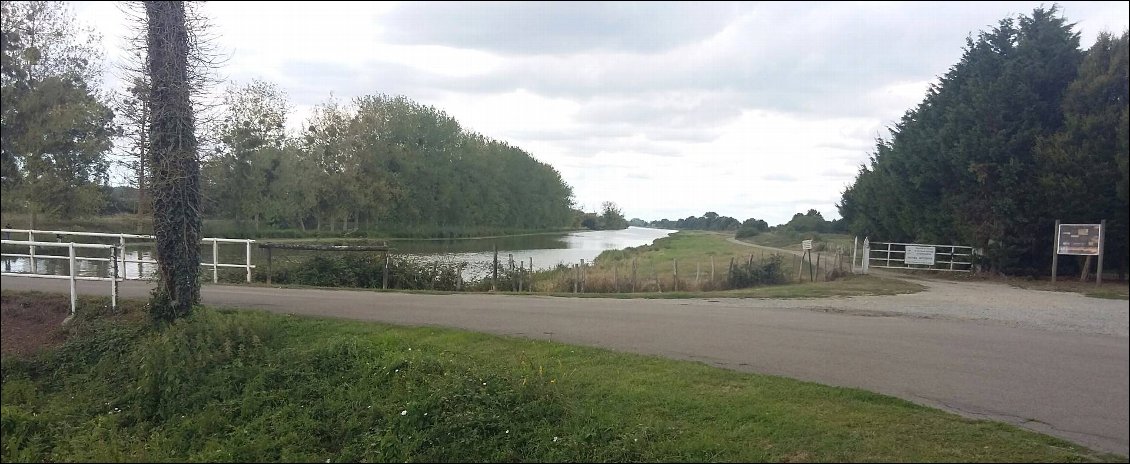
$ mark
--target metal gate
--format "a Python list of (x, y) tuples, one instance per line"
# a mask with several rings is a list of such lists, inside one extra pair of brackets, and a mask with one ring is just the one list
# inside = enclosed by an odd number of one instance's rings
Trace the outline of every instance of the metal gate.
[(976, 249), (968, 246), (885, 242), (871, 242), (865, 237), (860, 261), (862, 272), (866, 274), (869, 268), (904, 269), (955, 272), (973, 272), (975, 268), (975, 257), (978, 253)]

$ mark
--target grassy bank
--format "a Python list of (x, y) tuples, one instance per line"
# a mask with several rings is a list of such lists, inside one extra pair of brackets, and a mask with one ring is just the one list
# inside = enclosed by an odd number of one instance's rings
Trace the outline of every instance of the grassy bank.
[[(147, 325), (136, 302), (124, 314), (99, 313), (100, 301), (85, 299), (64, 346), (29, 358), (3, 358), (3, 461), (426, 461), (741, 461), (960, 461), (1055, 462), (1117, 460), (1116, 456), (1098, 455), (1060, 440), (995, 422), (975, 421), (868, 392), (724, 370), (698, 364), (539, 341), (504, 338), (437, 328), (399, 328), (376, 324), (241, 312), (205, 310), (158, 332)], [(66, 298), (44, 295), (63, 306)]]
[[(594, 265), (586, 269), (584, 279), (585, 292), (606, 293), (660, 292), (707, 292), (734, 288), (727, 282), (731, 259), (735, 266), (752, 267), (757, 270), (772, 264), (772, 260), (779, 260), (777, 279), (767, 279), (764, 285), (809, 282), (810, 278), (820, 283), (844, 276), (849, 268), (849, 259), (837, 259), (833, 253), (821, 253), (818, 270), (811, 272), (813, 265), (804, 263), (796, 255), (769, 251), (731, 242), (727, 234), (698, 231), (681, 231), (670, 236), (658, 239), (653, 244), (621, 250), (604, 251), (596, 259)], [(540, 272), (535, 278), (535, 290), (549, 292), (570, 292), (577, 276), (571, 268)], [(814, 253), (813, 264), (817, 258)]]
[(805, 233), (784, 230), (765, 232), (755, 236), (739, 239), (746, 242), (759, 245), (801, 252), (801, 241), (809, 239), (813, 240), (814, 250), (821, 251), (830, 251), (842, 248), (845, 252), (850, 254), (853, 246), (854, 236), (843, 234), (819, 233)]

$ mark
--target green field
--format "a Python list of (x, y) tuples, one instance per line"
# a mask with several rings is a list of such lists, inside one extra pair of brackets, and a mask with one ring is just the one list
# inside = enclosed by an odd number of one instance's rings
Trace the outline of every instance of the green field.
[[(867, 461), (1068, 462), (1118, 459), (1002, 423), (972, 420), (869, 392), (725, 370), (694, 363), (547, 342), (508, 338), (435, 328), (405, 328), (369, 323), (205, 309), (160, 331), (148, 326), (140, 302), (127, 302), (125, 313), (110, 315), (103, 300), (84, 299), (63, 347), (26, 358), (3, 358), (2, 461), (305, 461), (309, 462), (606, 461), (794, 461), (839, 462)], [(4, 292), (4, 300), (33, 298), (65, 305), (66, 297)]]
[[(708, 291), (710, 295), (749, 296), (766, 296), (791, 294), (796, 297), (846, 295), (907, 293), (921, 290), (921, 286), (877, 279), (861, 279), (850, 285), (836, 285), (829, 288), (807, 285), (789, 290), (766, 291), (770, 286), (718, 291), (726, 289), (727, 274), (732, 260), (735, 265), (752, 262), (762, 264), (776, 256), (781, 260), (782, 284), (808, 283), (821, 284), (850, 276), (850, 257), (829, 252), (821, 252), (812, 256), (812, 264), (802, 263), (800, 257), (784, 251), (774, 251), (733, 242), (730, 234), (700, 231), (682, 231), (657, 240), (653, 244), (621, 250), (604, 251), (596, 259), (594, 265), (585, 270), (585, 292), (600, 293), (670, 293), (698, 295)], [(571, 268), (537, 273), (534, 290), (553, 293), (570, 292), (575, 275)], [(851, 291), (839, 294), (833, 289), (852, 287)], [(819, 270), (811, 271), (819, 258)], [(863, 289), (870, 284), (874, 287), (872, 292)]]

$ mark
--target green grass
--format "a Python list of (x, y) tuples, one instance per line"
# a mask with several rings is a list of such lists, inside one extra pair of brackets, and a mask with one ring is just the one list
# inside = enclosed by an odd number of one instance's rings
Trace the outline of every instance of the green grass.
[(577, 294), (561, 292), (549, 294), (553, 296), (600, 298), (640, 298), (663, 299), (696, 298), (750, 298), (795, 299), (905, 294), (921, 292), (927, 288), (922, 285), (902, 280), (863, 275), (849, 275), (830, 282), (819, 282), (782, 285), (773, 285), (743, 289), (719, 291), (667, 291), (660, 293), (591, 293)]
[(809, 239), (814, 240), (814, 248), (820, 250), (834, 250), (840, 247), (848, 253), (852, 251), (854, 237), (846, 234), (816, 233), (800, 233), (786, 230), (765, 232), (752, 237), (744, 238), (740, 240), (759, 245), (796, 251), (801, 251), (801, 241)]
[[(724, 287), (731, 259), (738, 264), (748, 262), (751, 256), (756, 264), (764, 262), (778, 253), (782, 260), (783, 277), (786, 282), (805, 282), (810, 278), (809, 265), (804, 263), (803, 277), (798, 277), (799, 258), (785, 252), (777, 253), (732, 242), (728, 234), (699, 231), (682, 231), (657, 240), (653, 244), (621, 250), (612, 250), (601, 253), (586, 273), (586, 291), (597, 293), (631, 293), (631, 270), (634, 261), (636, 265), (636, 293), (667, 293), (675, 290), (675, 263), (678, 265), (678, 291), (690, 292), (696, 295), (702, 292), (714, 292)], [(572, 270), (540, 271), (536, 277), (535, 290), (551, 293), (571, 291)], [(824, 274), (835, 266), (833, 253), (821, 253), (820, 272), (815, 273), (818, 282), (824, 282)], [(843, 259), (840, 263), (845, 274), (851, 259)]]
[(84, 299), (68, 341), (60, 348), (29, 359), (3, 358), (2, 461), (399, 461), (435, 462), (458, 461), (736, 461), (740, 462), (789, 461), (838, 462), (879, 461), (1067, 462), (1126, 459), (1095, 453), (1063, 441), (1001, 423), (971, 420), (875, 393), (719, 369), (700, 364), (547, 342), (498, 337), (439, 328), (405, 328), (369, 323), (275, 315), (260, 312), (203, 310), (162, 330), (153, 330), (139, 314), (141, 304), (129, 301), (126, 314), (109, 315), (102, 300)]

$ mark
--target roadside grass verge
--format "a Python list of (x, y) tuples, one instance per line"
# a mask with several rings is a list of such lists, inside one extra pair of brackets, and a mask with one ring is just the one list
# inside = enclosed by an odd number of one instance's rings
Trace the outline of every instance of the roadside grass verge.
[(592, 293), (578, 294), (559, 292), (550, 296), (600, 298), (635, 298), (668, 299), (691, 298), (747, 298), (792, 299), (821, 298), (861, 296), (907, 294), (916, 293), (927, 289), (923, 285), (905, 280), (863, 275), (849, 275), (830, 282), (803, 283), (782, 285), (773, 285), (743, 289), (705, 292), (683, 291), (672, 291), (644, 293)]
[(84, 299), (65, 345), (32, 357), (3, 357), (2, 456), (4, 461), (146, 461), (305, 462), (606, 461), (806, 461), (841, 462), (874, 461), (1071, 462), (1126, 459), (1095, 453), (1058, 439), (995, 422), (972, 420), (869, 392), (725, 370), (696, 363), (566, 345), (435, 328), (404, 328), (372, 323), (205, 309), (162, 329), (154, 329), (141, 316), (142, 302), (127, 302), (117, 314), (109, 313), (102, 299)]

